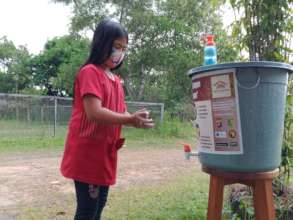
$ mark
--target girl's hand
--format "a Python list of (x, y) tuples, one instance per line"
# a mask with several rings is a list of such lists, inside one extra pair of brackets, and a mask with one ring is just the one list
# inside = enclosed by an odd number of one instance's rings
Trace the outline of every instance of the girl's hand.
[(154, 127), (154, 123), (153, 119), (149, 118), (149, 113), (146, 109), (142, 109), (136, 112), (131, 115), (132, 116), (132, 120), (131, 125), (137, 128), (152, 128)]

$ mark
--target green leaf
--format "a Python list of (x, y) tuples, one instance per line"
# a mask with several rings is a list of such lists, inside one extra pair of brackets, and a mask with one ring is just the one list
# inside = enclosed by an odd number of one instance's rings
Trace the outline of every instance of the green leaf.
[(289, 95), (287, 95), (287, 104), (291, 106), (293, 106), (293, 94)]

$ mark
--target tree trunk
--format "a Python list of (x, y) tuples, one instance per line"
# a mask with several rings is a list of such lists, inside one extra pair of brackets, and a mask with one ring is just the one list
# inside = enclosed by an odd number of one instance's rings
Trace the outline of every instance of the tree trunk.
[(126, 76), (124, 78), (124, 84), (127, 94), (132, 98), (130, 99), (135, 100), (135, 92), (132, 85), (131, 86), (131, 82), (130, 77)]
[(119, 21), (122, 25), (123, 23), (124, 14), (125, 8), (125, 0), (123, 0), (121, 4), (121, 8)]
[(145, 76), (146, 76), (143, 62), (141, 65), (140, 74), (140, 85), (137, 97), (137, 100), (141, 100), (144, 94), (144, 90), (146, 81)]

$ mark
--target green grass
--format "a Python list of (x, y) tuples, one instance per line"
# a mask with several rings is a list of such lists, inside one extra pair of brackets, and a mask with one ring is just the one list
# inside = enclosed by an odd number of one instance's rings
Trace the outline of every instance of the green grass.
[[(185, 173), (176, 174), (173, 180), (156, 185), (135, 187), (130, 185), (125, 189), (115, 187), (111, 189), (107, 207), (105, 208), (103, 220), (189, 220), (193, 219), (198, 220), (205, 219), (206, 213), (208, 190), (208, 176), (201, 172), (188, 175)], [(6, 152), (8, 153), (39, 150), (58, 150), (63, 148), (66, 132), (66, 127), (62, 127), (55, 138), (43, 132), (44, 126), (36, 124), (30, 125), (12, 122), (7, 122), (0, 121), (1, 129), (3, 125), (5, 132), (0, 131), (0, 153)], [(126, 144), (128, 148), (180, 148), (180, 142), (187, 142), (193, 145), (195, 138), (195, 131), (189, 123), (183, 123), (177, 120), (170, 119), (150, 130), (127, 128), (123, 129), (123, 134), (127, 139)], [(75, 200), (74, 195), (65, 195), (57, 190), (50, 198), (46, 198), (45, 202), (40, 201), (36, 204), (20, 204), (15, 210), (19, 212), (18, 219), (27, 220), (72, 219), (75, 208)]]
[[(181, 122), (181, 121), (177, 119), (165, 118), (165, 122), (161, 124), (157, 122), (155, 128), (151, 129), (137, 129), (127, 128), (127, 126), (124, 130), (126, 138), (127, 137), (133, 138), (134, 139), (141, 138), (145, 139), (152, 138), (183, 138), (190, 138), (190, 136), (195, 136), (195, 130), (192, 126), (191, 123), (185, 122)], [(126, 132), (130, 130), (132, 131), (130, 132)]]
[(64, 144), (64, 140), (66, 135), (66, 126), (58, 126), (56, 130), (58, 134), (53, 138), (54, 131), (54, 127), (52, 125), (35, 123), (31, 123), (12, 121), (6, 121), (0, 120), (0, 153), (18, 151), (29, 151), (43, 149), (62, 149)]
[(207, 187), (208, 180), (207, 176), (201, 174), (194, 174), (190, 176), (181, 176), (171, 182), (156, 186), (150, 186), (148, 187), (131, 189), (123, 192), (112, 192), (109, 204), (104, 213), (105, 219), (112, 219), (147, 220), (174, 220), (205, 219), (207, 203), (208, 191)]
[(0, 138), (0, 153), (7, 153), (15, 151), (19, 152), (22, 151), (44, 150), (48, 150), (53, 149), (51, 150), (63, 149), (64, 143), (64, 137), (53, 138), (51, 137), (47, 137), (39, 138), (41, 137), (27, 138), (17, 138), (17, 137), (13, 139), (9, 138)]
[[(177, 220), (204, 220), (206, 217), (206, 213), (208, 193), (208, 176), (202, 173), (196, 173), (189, 175), (182, 175), (176, 177), (170, 182), (152, 186), (134, 187), (127, 189), (111, 188), (107, 204), (103, 214), (103, 220)], [(40, 219), (44, 220), (55, 219), (72, 219), (75, 209), (74, 196), (60, 199), (61, 200), (55, 198), (55, 202), (43, 206), (39, 204), (34, 205), (33, 208), (27, 206), (21, 208), (21, 212), (20, 219), (25, 220), (29, 220)]]
[(195, 129), (188, 123), (183, 123), (179, 121), (167, 121), (160, 125), (158, 124), (155, 128), (151, 129), (141, 129), (127, 128), (127, 127), (123, 129), (123, 135), (126, 139), (126, 145), (131, 148), (134, 148), (142, 146), (150, 148), (155, 148), (159, 146), (161, 148), (171, 148), (180, 147), (182, 142), (186, 142), (193, 146), (195, 142)]
[[(55, 138), (53, 135), (53, 125), (47, 125), (35, 123), (31, 123), (11, 121), (2, 121), (0, 123), (0, 153), (15, 151), (26, 151), (46, 149), (58, 150), (63, 149), (67, 131), (67, 126), (57, 126)], [(195, 130), (190, 123), (183, 123), (175, 119), (166, 119), (164, 123), (162, 124), (157, 123), (156, 127), (152, 129), (138, 129), (127, 127), (123, 128), (123, 135), (127, 140), (126, 145), (131, 148), (143, 147), (148, 148), (155, 148), (159, 146), (161, 148), (170, 148), (179, 147), (181, 142), (187, 142), (193, 145), (195, 138)]]

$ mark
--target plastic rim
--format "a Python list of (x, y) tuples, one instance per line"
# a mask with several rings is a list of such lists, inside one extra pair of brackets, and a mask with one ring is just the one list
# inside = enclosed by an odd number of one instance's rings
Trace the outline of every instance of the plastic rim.
[(293, 71), (293, 66), (289, 64), (279, 62), (263, 61), (260, 61), (256, 62), (240, 62), (224, 63), (211, 65), (203, 66), (198, 67), (190, 69), (187, 73), (188, 76), (191, 77), (196, 74), (197, 74), (210, 71), (225, 69), (234, 68), (247, 68), (251, 67), (266, 68), (276, 68), (283, 69), (288, 71), (288, 73), (292, 73)]

